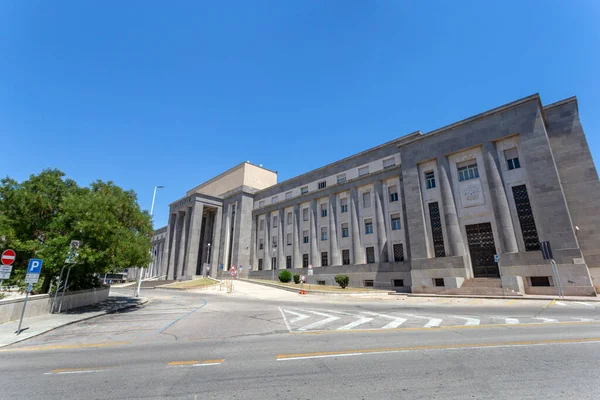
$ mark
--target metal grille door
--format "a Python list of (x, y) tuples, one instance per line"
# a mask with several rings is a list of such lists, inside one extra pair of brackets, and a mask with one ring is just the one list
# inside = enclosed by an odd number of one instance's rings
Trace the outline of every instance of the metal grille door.
[(432, 235), (435, 257), (445, 257), (445, 251), (443, 237), (443, 231), (442, 227), (439, 207), (438, 202), (433, 202), (428, 204), (430, 216), (430, 220)]
[(499, 277), (499, 270), (494, 260), (494, 256), (496, 251), (492, 229), (490, 223), (483, 223), (465, 226), (473, 270), (475, 277)]
[(525, 185), (520, 185), (512, 187), (517, 213), (520, 224), (525, 246), (526, 251), (536, 251), (540, 249), (539, 239), (529, 199), (527, 189)]

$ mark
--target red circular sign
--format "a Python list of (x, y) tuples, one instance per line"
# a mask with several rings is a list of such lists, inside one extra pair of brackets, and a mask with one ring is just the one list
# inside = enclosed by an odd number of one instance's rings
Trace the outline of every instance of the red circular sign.
[(8, 249), (3, 252), (1, 257), (1, 261), (3, 265), (12, 265), (16, 259), (16, 255), (15, 251), (11, 249)]

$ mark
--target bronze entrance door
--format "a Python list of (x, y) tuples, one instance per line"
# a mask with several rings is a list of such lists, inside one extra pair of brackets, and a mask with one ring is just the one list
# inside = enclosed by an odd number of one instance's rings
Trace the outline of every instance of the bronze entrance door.
[(492, 228), (490, 223), (479, 223), (481, 224), (465, 225), (473, 272), (475, 277), (499, 277), (499, 270), (497, 265), (494, 260), (494, 256), (496, 252)]

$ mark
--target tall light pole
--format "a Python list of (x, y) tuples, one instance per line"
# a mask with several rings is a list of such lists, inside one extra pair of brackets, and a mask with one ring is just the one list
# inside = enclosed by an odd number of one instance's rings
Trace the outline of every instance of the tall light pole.
[[(137, 290), (135, 296), (135, 297), (139, 297), (140, 293), (141, 283), (144, 267), (141, 267), (139, 273), (138, 277)], [(153, 216), (153, 212), (155, 201), (156, 193), (158, 188), (164, 188), (164, 186), (155, 186), (154, 188), (152, 201), (150, 213), (151, 218)], [(154, 254), (151, 255), (154, 257)]]

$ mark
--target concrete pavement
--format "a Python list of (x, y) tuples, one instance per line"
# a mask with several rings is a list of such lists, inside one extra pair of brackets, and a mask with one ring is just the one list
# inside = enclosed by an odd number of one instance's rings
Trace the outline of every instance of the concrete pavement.
[[(145, 306), (122, 313), (110, 314), (61, 328), (21, 343), (0, 349), (0, 366), (3, 391), (0, 398), (17, 398), (25, 393), (32, 398), (57, 399), (82, 398), (265, 399), (300, 398), (304, 399), (475, 398), (597, 398), (600, 392), (596, 377), (597, 357), (600, 347), (600, 317), (598, 304), (570, 304), (562, 306), (550, 301), (489, 300), (483, 299), (430, 299), (393, 297), (389, 300), (381, 300), (306, 296), (238, 282), (231, 294), (216, 290), (176, 293), (156, 288), (143, 294), (151, 299)], [(520, 323), (505, 323), (507, 318), (518, 319)], [(430, 320), (443, 320), (438, 325)]]

